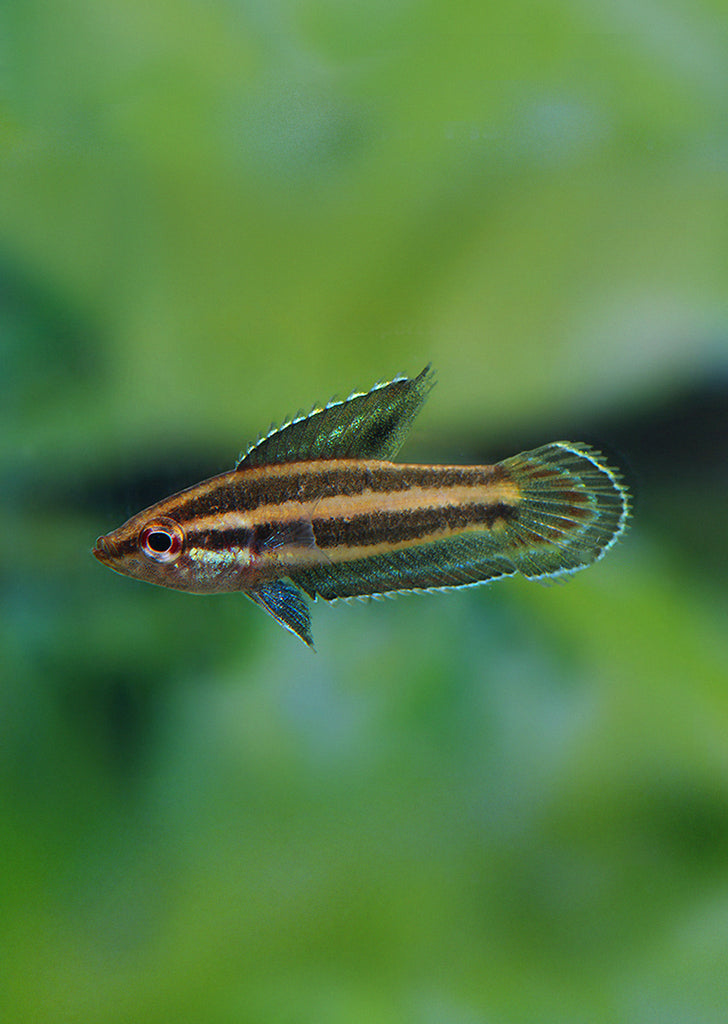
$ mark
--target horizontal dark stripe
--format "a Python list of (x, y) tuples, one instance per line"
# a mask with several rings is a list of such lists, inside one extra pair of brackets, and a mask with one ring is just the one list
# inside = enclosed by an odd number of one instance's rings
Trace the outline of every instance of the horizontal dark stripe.
[[(227, 513), (239, 511), (247, 511), (265, 503), (272, 490), (270, 480), (249, 480), (247, 486), (242, 484), (237, 474), (231, 479), (231, 473), (210, 479), (179, 495), (176, 501), (168, 506), (170, 514), (182, 524), (201, 517), (217, 513)], [(276, 504), (289, 499), (297, 493), (297, 478), (282, 477), (274, 481), (279, 485), (276, 491)]]
[(211, 529), (200, 531), (191, 530), (187, 536), (187, 547), (192, 548), (199, 547), (213, 551), (249, 548), (254, 556), (266, 549), (277, 547), (294, 546), (313, 547), (313, 536), (310, 523), (306, 521), (286, 521), (285, 523), (273, 522), (259, 524), (252, 528), (231, 527), (220, 529)]
[(258, 539), (258, 529), (254, 530), (245, 528), (229, 528), (220, 530), (190, 531), (187, 535), (186, 548), (202, 548), (206, 550), (214, 551), (259, 547), (260, 543)]
[(446, 488), (461, 485), (487, 485), (507, 478), (507, 474), (499, 467), (463, 467), (355, 465), (339, 465), (333, 461), (328, 464), (310, 466), (292, 464), (290, 472), (267, 474), (259, 468), (251, 471), (243, 470), (211, 479), (180, 494), (175, 502), (167, 507), (167, 512), (181, 523), (212, 514), (251, 511), (265, 505), (273, 506), (292, 501), (313, 502), (322, 498), (359, 495), (367, 489), (375, 493), (398, 492), (414, 487)]
[(492, 528), (498, 520), (511, 521), (518, 513), (517, 507), (499, 502), (491, 504), (478, 503), (428, 508), (399, 512), (379, 512), (344, 519), (340, 517), (324, 520), (313, 520), (313, 527), (318, 545), (323, 549), (345, 546), (358, 548), (386, 543), (395, 544), (431, 535), (440, 531), (455, 531), (478, 527)]
[[(313, 529), (317, 545), (323, 549), (338, 547), (361, 547), (414, 540), (441, 531), (457, 531), (479, 526), (490, 528), (499, 520), (512, 521), (519, 509), (506, 503), (474, 504), (438, 507), (402, 512), (379, 512), (347, 518), (313, 519)], [(210, 550), (224, 550), (249, 547), (253, 553), (259, 552), (283, 531), (283, 537), (291, 531), (291, 524), (272, 521), (252, 528), (228, 528), (220, 530), (191, 531), (187, 538), (187, 547), (200, 547)]]

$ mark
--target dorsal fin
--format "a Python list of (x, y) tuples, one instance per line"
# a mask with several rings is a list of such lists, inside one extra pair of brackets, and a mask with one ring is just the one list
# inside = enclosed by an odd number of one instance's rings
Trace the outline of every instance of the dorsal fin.
[(354, 394), (342, 402), (335, 402), (273, 430), (249, 449), (236, 465), (238, 469), (261, 465), (320, 459), (389, 459), (395, 455), (434, 383), (434, 373), (428, 365), (416, 378), (399, 377), (388, 383), (377, 385), (365, 394)]

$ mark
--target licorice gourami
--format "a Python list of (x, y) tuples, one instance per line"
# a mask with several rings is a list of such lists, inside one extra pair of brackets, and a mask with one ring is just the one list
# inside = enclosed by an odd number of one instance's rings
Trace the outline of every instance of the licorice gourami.
[(303, 593), (328, 600), (406, 591), (464, 587), (515, 574), (537, 579), (568, 575), (598, 560), (624, 531), (629, 509), (628, 491), (598, 451), (579, 443), (558, 441), (488, 466), (398, 465), (391, 462), (435, 381), (429, 365), (415, 378), (400, 377), (283, 425), (252, 445), (233, 470), (182, 491), (135, 515), (117, 530), (99, 538), (93, 552), (101, 562), (120, 573), (164, 586), (195, 593), (242, 591), (312, 647), (309, 612)]

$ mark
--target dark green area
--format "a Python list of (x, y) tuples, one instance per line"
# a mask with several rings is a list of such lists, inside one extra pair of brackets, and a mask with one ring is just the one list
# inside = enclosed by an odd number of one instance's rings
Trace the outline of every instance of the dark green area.
[[(20, 3), (0, 7), (0, 1020), (234, 1024), (723, 1022), (728, 1001), (728, 530), (728, 177), (728, 67), (718, 4), (508, 5), (273, 3)], [(105, 571), (89, 554), (95, 538), (171, 491), (227, 469), (269, 423), (402, 372), (415, 375), (431, 359), (439, 381), (401, 454), (429, 461), (493, 461), (562, 437), (595, 445), (624, 467), (636, 497), (633, 528), (605, 560), (561, 587), (511, 580), (455, 594), (311, 608), (317, 655), (236, 594), (211, 599), (154, 589)]]

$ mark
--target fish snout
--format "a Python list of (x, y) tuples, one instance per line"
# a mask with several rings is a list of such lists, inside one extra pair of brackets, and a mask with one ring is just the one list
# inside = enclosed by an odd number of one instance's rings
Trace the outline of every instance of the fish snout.
[(103, 562), (112, 559), (118, 555), (118, 551), (115, 543), (109, 535), (103, 535), (98, 538), (92, 552), (96, 558)]

